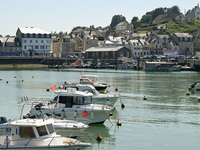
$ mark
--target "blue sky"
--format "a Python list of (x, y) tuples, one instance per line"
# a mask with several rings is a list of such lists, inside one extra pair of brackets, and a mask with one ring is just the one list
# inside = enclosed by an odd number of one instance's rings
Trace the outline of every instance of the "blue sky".
[(144, 15), (148, 12), (160, 7), (165, 7), (170, 8), (173, 6), (177, 5), (182, 13), (184, 13), (188, 10), (194, 8), (200, 1), (196, 0), (182, 1), (184, 0), (152, 0), (154, 1), (146, 0), (137, 1), (135, 0), (80, 0), (0, 0), (0, 16), (1, 20), (0, 25), (0, 35), (15, 35), (18, 27), (34, 27), (41, 28), (47, 31), (52, 32), (56, 31), (57, 33), (61, 31), (70, 33), (73, 27), (80, 26), (87, 26), (94, 25), (95, 27), (100, 26), (104, 27), (110, 24), (113, 16), (118, 14), (125, 16), (127, 21), (130, 22), (133, 17), (136, 16), (140, 19)]

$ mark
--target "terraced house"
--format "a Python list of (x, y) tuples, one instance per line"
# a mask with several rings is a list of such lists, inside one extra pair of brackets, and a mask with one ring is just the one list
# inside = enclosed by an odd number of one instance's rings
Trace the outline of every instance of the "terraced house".
[(0, 56), (22, 56), (22, 49), (21, 44), (18, 38), (14, 37), (1, 37), (0, 40)]

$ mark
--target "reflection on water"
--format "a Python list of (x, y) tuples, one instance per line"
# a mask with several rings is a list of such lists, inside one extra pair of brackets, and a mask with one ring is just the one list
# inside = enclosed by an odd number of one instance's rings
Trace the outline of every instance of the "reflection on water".
[[(53, 69), (45, 70), (16, 70), (0, 71), (0, 77), (3, 81), (0, 81), (1, 100), (0, 111), (1, 116), (13, 119), (19, 118), (22, 106), (24, 102), (21, 102), (21, 97), (28, 97), (29, 100), (41, 99), (52, 99), (54, 95), (53, 91), (46, 92), (46, 89), (55, 84), (58, 88), (64, 81), (72, 82), (70, 83), (78, 82), (81, 75), (81, 73), (99, 75), (99, 80), (108, 82), (110, 86), (107, 90), (112, 93), (120, 93), (121, 97), (115, 104), (116, 110), (110, 120), (111, 124), (108, 120), (102, 125), (91, 125), (84, 131), (93, 134), (91, 139), (89, 140), (92, 144), (92, 146), (84, 149), (143, 149), (141, 150), (150, 149), (198, 149), (199, 147), (198, 141), (199, 137), (199, 129), (200, 121), (199, 117), (200, 109), (200, 103), (197, 99), (200, 95), (200, 91), (193, 90), (189, 96), (185, 96), (189, 86), (199, 80), (200, 72), (159, 72), (147, 73), (142, 71), (122, 70), (114, 70), (104, 69), (100, 70), (84, 69)], [(99, 144), (96, 139), (98, 131), (103, 139)], [(119, 119), (123, 126), (118, 127), (115, 122)], [(24, 114), (29, 112), (30, 107), (25, 107)], [(122, 101), (125, 106), (124, 110), (121, 107)], [(145, 95), (148, 100), (142, 100)], [(115, 88), (118, 88), (118, 92), (115, 92)], [(62, 130), (60, 133), (65, 134)]]

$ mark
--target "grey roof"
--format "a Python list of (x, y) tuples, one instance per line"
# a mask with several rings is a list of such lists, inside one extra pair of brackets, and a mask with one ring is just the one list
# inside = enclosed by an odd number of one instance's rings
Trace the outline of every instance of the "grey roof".
[[(99, 47), (92, 47), (84, 51), (87, 52), (94, 52), (99, 51), (103, 52), (112, 51), (117, 51), (123, 48), (125, 48), (127, 47), (121, 46), (116, 46), (118, 47), (114, 46), (103, 46)], [(127, 48), (129, 51), (130, 49)]]
[(173, 33), (178, 37), (192, 37), (192, 35), (188, 33)]
[(120, 23), (116, 25), (118, 26), (119, 25), (123, 25), (124, 23), (128, 23), (126, 22), (120, 22)]
[(31, 34), (35, 33), (36, 34), (51, 34), (51, 32), (46, 31), (40, 28), (34, 28), (30, 27), (32, 28), (19, 28), (20, 31), (25, 34), (30, 33)]

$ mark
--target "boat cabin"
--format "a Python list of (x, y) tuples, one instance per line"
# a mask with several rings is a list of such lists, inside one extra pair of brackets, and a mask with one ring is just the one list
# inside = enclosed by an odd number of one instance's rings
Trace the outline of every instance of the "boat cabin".
[(79, 84), (89, 84), (94, 85), (94, 84), (91, 79), (85, 77), (81, 77), (80, 80)]
[(37, 120), (33, 119), (28, 119), (26, 120), (21, 120), (15, 121), (11, 123), (12, 127), (11, 131), (12, 139), (27, 138), (38, 138), (43, 136), (47, 136), (52, 134), (56, 132), (55, 131), (53, 127), (51, 122), (48, 122), (48, 123), (42, 119)]
[(82, 78), (88, 78), (93, 82), (97, 82), (99, 76), (95, 75), (82, 75)]
[(92, 94), (87, 92), (87, 91), (85, 92), (81, 91), (77, 91), (77, 89), (75, 88), (68, 88), (65, 90), (59, 90), (54, 93), (56, 93), (58, 97), (57, 98), (57, 108), (61, 107), (65, 107), (70, 108), (74, 106), (72, 105), (84, 105), (91, 104), (92, 102)]

